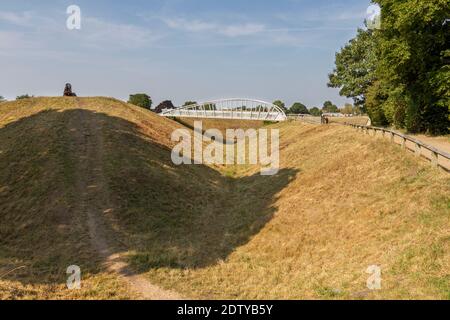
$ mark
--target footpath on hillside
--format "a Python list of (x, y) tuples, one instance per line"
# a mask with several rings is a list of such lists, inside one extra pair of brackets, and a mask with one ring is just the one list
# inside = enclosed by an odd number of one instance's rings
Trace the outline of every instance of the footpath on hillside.
[(77, 153), (79, 157), (76, 170), (77, 174), (76, 181), (79, 209), (87, 213), (89, 231), (92, 245), (104, 261), (105, 269), (112, 273), (115, 273), (125, 281), (135, 293), (145, 300), (178, 300), (182, 298), (177, 294), (154, 285), (144, 276), (135, 273), (129, 266), (124, 256), (120, 253), (119, 246), (111, 243), (114, 238), (114, 231), (107, 227), (103, 215), (114, 208), (109, 198), (109, 191), (103, 171), (103, 156), (104, 152), (102, 131), (103, 123), (97, 117), (87, 117), (83, 109), (82, 101), (77, 101), (80, 107), (77, 111), (77, 116), (73, 117), (71, 126), (77, 130), (71, 131), (79, 149)]

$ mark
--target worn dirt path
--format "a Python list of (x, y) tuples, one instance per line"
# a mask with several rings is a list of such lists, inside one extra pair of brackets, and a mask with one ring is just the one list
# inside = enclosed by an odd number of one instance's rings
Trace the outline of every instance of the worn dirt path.
[(116, 243), (113, 231), (104, 215), (115, 210), (109, 199), (109, 192), (103, 171), (103, 137), (102, 132), (103, 122), (99, 117), (91, 116), (87, 110), (82, 110), (82, 102), (78, 102), (81, 108), (76, 110), (76, 114), (68, 125), (76, 145), (76, 153), (78, 157), (76, 172), (76, 185), (79, 209), (89, 217), (87, 222), (92, 246), (97, 251), (104, 262), (104, 266), (107, 271), (115, 273), (129, 285), (130, 289), (143, 299), (150, 300), (178, 300), (183, 298), (177, 293), (165, 290), (150, 283), (146, 277), (136, 274), (129, 266), (124, 257), (123, 245)]
[(431, 137), (423, 135), (413, 135), (411, 136), (415, 138), (438, 149), (448, 153), (450, 153), (450, 139), (447, 137)]

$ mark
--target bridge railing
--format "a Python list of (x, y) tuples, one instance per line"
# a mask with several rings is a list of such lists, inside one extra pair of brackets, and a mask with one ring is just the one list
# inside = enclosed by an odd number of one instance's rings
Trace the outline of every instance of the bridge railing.
[(398, 132), (383, 128), (376, 127), (370, 126), (365, 126), (345, 123), (345, 124), (363, 132), (370, 135), (372, 131), (375, 137), (378, 133), (382, 133), (382, 137), (388, 137), (392, 143), (400, 144), (403, 149), (408, 150), (414, 152), (417, 157), (422, 157), (429, 160), (434, 165), (432, 166), (440, 167), (449, 172), (450, 172), (450, 154), (425, 143), (407, 135), (402, 134)]
[(233, 119), (269, 121), (284, 121), (285, 119), (283, 115), (278, 112), (261, 112), (253, 111), (231, 110), (203, 110), (181, 109), (174, 109), (169, 112), (163, 115), (168, 116), (176, 117), (197, 118), (227, 119)]
[(202, 118), (255, 120), (264, 121), (280, 122), (287, 120), (285, 113), (281, 108), (271, 103), (260, 100), (244, 98), (233, 98), (229, 99), (212, 100), (179, 107), (175, 109), (163, 110), (160, 116), (169, 117), (179, 117)]

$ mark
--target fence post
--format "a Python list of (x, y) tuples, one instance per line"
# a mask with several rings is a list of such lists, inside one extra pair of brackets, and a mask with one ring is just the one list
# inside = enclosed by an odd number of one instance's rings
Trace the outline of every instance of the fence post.
[(433, 166), (438, 167), (439, 164), (438, 153), (437, 153), (433, 151), (431, 151), (431, 162)]
[(416, 143), (415, 144), (415, 155), (418, 157), (420, 157), (421, 153), (421, 148), (420, 144)]
[(390, 132), (390, 139), (393, 144), (395, 141), (395, 136), (394, 132)]
[(402, 149), (405, 149), (406, 147), (406, 138), (402, 137), (402, 140), (401, 145)]

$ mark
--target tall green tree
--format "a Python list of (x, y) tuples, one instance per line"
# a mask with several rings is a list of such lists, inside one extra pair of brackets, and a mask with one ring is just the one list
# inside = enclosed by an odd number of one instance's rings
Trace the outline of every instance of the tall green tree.
[(140, 107), (150, 110), (152, 105), (152, 101), (149, 95), (142, 93), (138, 93), (140, 94), (136, 94), (130, 95), (130, 97), (128, 103), (133, 104)]
[(353, 99), (356, 106), (364, 106), (367, 91), (376, 79), (376, 74), (377, 58), (376, 51), (377, 39), (375, 33), (371, 30), (358, 29), (357, 36), (353, 39), (336, 54), (335, 64), (335, 68), (329, 76), (329, 81), (328, 86), (334, 88), (340, 88), (340, 95)]
[(387, 96), (381, 86), (381, 81), (375, 81), (373, 85), (369, 87), (366, 96), (366, 100), (365, 107), (366, 111), (370, 118), (373, 125), (380, 126), (387, 126), (393, 121), (389, 121), (386, 116), (385, 110), (383, 109), (383, 105), (387, 99)]
[(309, 114), (309, 110), (308, 109), (304, 104), (297, 102), (295, 103), (294, 103), (288, 111), (289, 113), (296, 114)]
[(356, 113), (356, 109), (355, 108), (352, 104), (346, 103), (342, 109), (339, 111), (343, 114), (348, 115), (352, 115)]
[(381, 7), (382, 12), (378, 46), (379, 61), (377, 67), (377, 76), (380, 81), (380, 89), (387, 98), (382, 104), (382, 108), (388, 121), (399, 127), (403, 127), (412, 132), (422, 132), (427, 131), (434, 134), (440, 134), (449, 132), (450, 84), (450, 67), (448, 59), (450, 55), (450, 28), (445, 22), (450, 15), (450, 7), (449, 0), (420, 1), (416, 0), (375, 0)]
[(339, 112), (339, 108), (330, 101), (325, 101), (322, 109), (323, 113), (337, 113)]
[(374, 0), (381, 8), (381, 22), (380, 29), (370, 30), (358, 30), (357, 36), (336, 55), (336, 68), (330, 76), (329, 86), (341, 89), (341, 95), (355, 99), (355, 105), (363, 105), (374, 124), (388, 124), (414, 132), (428, 132), (434, 134), (449, 133), (450, 118), (450, 23), (446, 22), (450, 15), (450, 5), (449, 0), (422, 1), (418, 0)]
[(287, 109), (284, 102), (280, 100), (277, 100), (272, 103), (280, 108), (285, 112), (287, 111)]
[(321, 116), (322, 114), (321, 110), (317, 107), (314, 107), (309, 110), (311, 115), (317, 117)]

